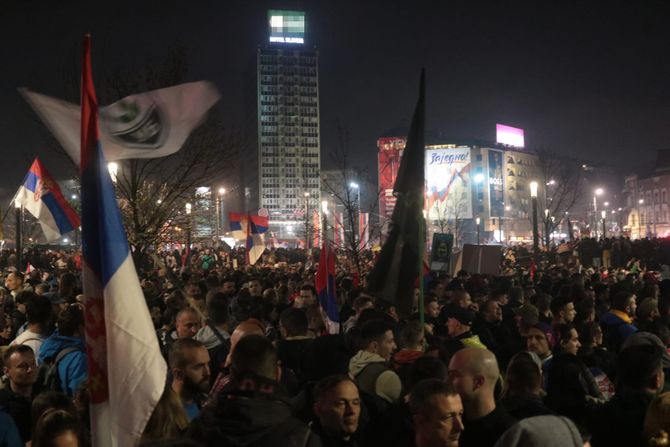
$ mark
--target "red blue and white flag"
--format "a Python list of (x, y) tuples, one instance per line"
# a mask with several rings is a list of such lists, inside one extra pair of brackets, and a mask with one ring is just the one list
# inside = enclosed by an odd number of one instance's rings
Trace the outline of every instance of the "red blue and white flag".
[(90, 51), (90, 35), (84, 38), (81, 121), (81, 172), (83, 272), (85, 303), (85, 325), (91, 411), (91, 428), (94, 447), (125, 447), (137, 445), (148, 421), (165, 388), (167, 368), (159, 347), (158, 342), (132, 259), (116, 200), (114, 189), (99, 142), (98, 119), (98, 106), (92, 78)]
[(62, 236), (74, 230), (80, 226), (80, 220), (76, 212), (64, 197), (58, 184), (43, 166), (40, 160), (36, 157), (14, 199), (16, 203), (20, 204), (38, 220), (47, 241), (51, 242), (57, 240)]
[(229, 212), (229, 218), (230, 228), (235, 239), (244, 241), (247, 252), (247, 262), (253, 266), (264, 252), (266, 247), (264, 237), (264, 233), (268, 232), (269, 220), (267, 216), (252, 215)]
[(315, 279), (315, 283), (319, 301), (327, 328), (329, 334), (338, 334), (340, 330), (340, 320), (339, 311), (336, 298), (335, 279), (335, 256), (326, 241), (322, 247), (320, 255), (318, 270)]

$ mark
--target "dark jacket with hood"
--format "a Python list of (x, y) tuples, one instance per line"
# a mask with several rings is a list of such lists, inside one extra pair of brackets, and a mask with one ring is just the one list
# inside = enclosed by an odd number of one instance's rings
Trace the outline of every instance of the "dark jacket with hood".
[(293, 416), (288, 401), (279, 393), (268, 393), (252, 391), (234, 390), (220, 393), (212, 403), (203, 409), (199, 416), (193, 420), (187, 431), (187, 438), (194, 440), (208, 446), (229, 447), (235, 446), (254, 447), (277, 446), (280, 439), (283, 447), (318, 447), (322, 445), (320, 439), (310, 431), (308, 426)]

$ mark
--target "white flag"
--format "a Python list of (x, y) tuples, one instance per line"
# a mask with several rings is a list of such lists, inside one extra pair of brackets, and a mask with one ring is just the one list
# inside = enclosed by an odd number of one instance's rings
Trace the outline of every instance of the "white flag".
[[(100, 143), (107, 161), (132, 158), (152, 158), (163, 157), (177, 152), (185, 142), (192, 130), (200, 124), (208, 110), (217, 102), (220, 96), (215, 86), (208, 81), (199, 81), (128, 96), (108, 106), (99, 108)], [(62, 100), (19, 88), (20, 92), (50, 130), (75, 163), (80, 163), (80, 142), (81, 110), (79, 106)]]

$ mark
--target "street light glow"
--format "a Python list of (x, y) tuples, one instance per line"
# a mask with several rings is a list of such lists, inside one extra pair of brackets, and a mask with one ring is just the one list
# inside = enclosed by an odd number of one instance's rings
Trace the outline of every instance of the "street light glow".
[(114, 162), (109, 162), (107, 166), (108, 167), (108, 171), (110, 175), (112, 182), (116, 183), (119, 166), (118, 163)]
[(352, 181), (353, 182), (350, 182), (349, 186), (351, 187), (349, 188), (357, 189), (359, 188), (359, 184), (357, 183)]
[(638, 203), (640, 204), (644, 204), (644, 199), (639, 199)]
[(185, 211), (187, 215), (190, 215), (192, 210), (192, 204), (190, 203), (186, 203), (185, 206)]
[(476, 173), (474, 177), (474, 181), (477, 183), (483, 183), (484, 179), (484, 175), (481, 173)]
[(538, 182), (534, 181), (533, 180), (530, 184), (530, 191), (531, 197), (535, 198), (537, 197), (538, 189)]
[(595, 190), (595, 194), (598, 196), (603, 194), (604, 192), (605, 191), (601, 188), (598, 188)]
[(552, 186), (556, 184), (556, 181), (552, 179), (551, 181), (550, 179), (550, 181), (546, 183), (546, 185), (550, 185)]
[(604, 202), (604, 206), (607, 207), (609, 206), (609, 202), (605, 201), (607, 202)]
[(328, 214), (328, 201), (324, 200), (321, 204), (322, 204), (322, 210), (324, 214)]
[(601, 211), (601, 216), (603, 220), (606, 218), (606, 211), (604, 210)]
[(476, 217), (476, 225), (479, 226), (481, 221), (480, 217)]
[(225, 188), (221, 187), (222, 188), (219, 188), (218, 192), (220, 196), (224, 195), (226, 191)]

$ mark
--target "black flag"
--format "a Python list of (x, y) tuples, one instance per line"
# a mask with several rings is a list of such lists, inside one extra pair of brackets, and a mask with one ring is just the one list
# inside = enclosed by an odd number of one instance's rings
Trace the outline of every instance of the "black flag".
[(419, 276), (424, 249), (424, 221), (423, 217), (425, 172), (425, 143), (424, 139), (425, 123), (425, 73), (422, 69), (420, 84), (419, 99), (413, 116), (407, 141), (394, 187), (396, 202), (391, 219), (391, 232), (383, 246), (379, 257), (369, 277), (368, 288), (370, 293), (395, 305), (398, 315), (405, 317), (409, 316), (412, 310), (415, 284)]

